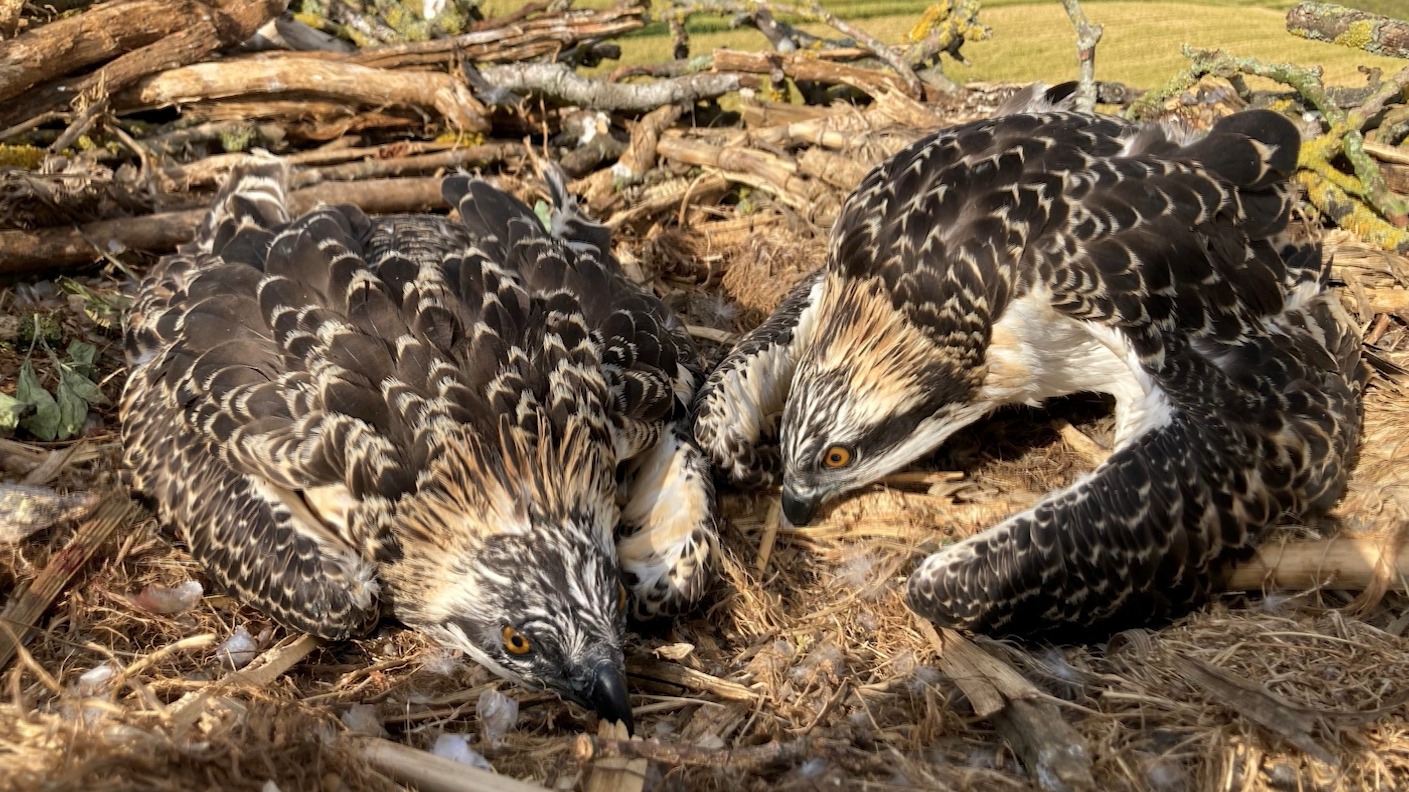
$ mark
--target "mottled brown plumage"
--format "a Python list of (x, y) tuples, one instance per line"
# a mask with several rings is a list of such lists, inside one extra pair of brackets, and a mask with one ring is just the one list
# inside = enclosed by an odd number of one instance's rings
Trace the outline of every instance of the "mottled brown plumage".
[[(695, 350), (679, 322), (660, 301), (625, 278), (610, 253), (606, 229), (581, 216), (556, 175), (548, 180), (556, 203), (551, 230), (524, 204), (478, 179), (449, 177), (443, 190), (459, 219), (417, 214), (371, 218), (351, 206), (326, 207), (292, 220), (287, 214), (282, 163), (257, 159), (235, 171), (193, 243), (159, 262), (142, 284), (126, 333), (131, 376), (122, 403), (126, 461), (134, 488), (149, 497), (218, 584), (290, 627), (334, 639), (365, 632), (387, 604), (396, 616), (512, 679), (551, 687), (608, 715), (627, 717), (620, 645), (626, 579), (637, 612), (649, 616), (691, 603), (702, 591), (713, 534), (713, 493), (707, 465), (682, 426), (697, 380)], [(662, 511), (656, 503), (687, 494), (690, 510)]]
[(1224, 563), (1247, 552), (1260, 528), (1281, 518), (1331, 506), (1343, 489), (1360, 431), (1359, 337), (1326, 284), (1319, 249), (1283, 237), (1293, 199), (1285, 178), (1294, 169), (1300, 139), (1291, 123), (1267, 110), (1231, 115), (1201, 139), (1173, 129), (1060, 110), (1041, 100), (1035, 108), (940, 131), (903, 150), (874, 170), (849, 198), (836, 224), (825, 266), (723, 362), (700, 391), (695, 428), (702, 447), (739, 482), (782, 481), (784, 512), (805, 523), (821, 504), (907, 465), (995, 407), (1084, 391), (1109, 392), (1116, 400), (1117, 450), (1095, 472), (1006, 522), (925, 559), (909, 581), (909, 603), (941, 624), (979, 629), (1028, 631), (1109, 626), (1179, 611), (1207, 595)]

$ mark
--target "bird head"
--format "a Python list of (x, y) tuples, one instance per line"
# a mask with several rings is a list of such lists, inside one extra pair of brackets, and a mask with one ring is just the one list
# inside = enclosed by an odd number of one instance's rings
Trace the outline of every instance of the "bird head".
[(896, 309), (875, 283), (843, 284), (837, 276), (829, 275), (817, 313), (823, 317), (810, 344), (799, 359), (782, 419), (780, 434), (783, 463), (783, 511), (795, 526), (809, 523), (824, 503), (905, 467), (992, 408), (977, 397), (983, 377), (979, 341), (966, 337), (947, 338), (942, 344)]
[(607, 451), (594, 444), (536, 442), (523, 434), (497, 443), (453, 443), (435, 458), (417, 491), (398, 504), (395, 528), (401, 557), (385, 567), (383, 575), (397, 618), (451, 648), (460, 650), (501, 677), (532, 688), (546, 688), (611, 720), (633, 726), (621, 649), (626, 599), (612, 537), (617, 518)]

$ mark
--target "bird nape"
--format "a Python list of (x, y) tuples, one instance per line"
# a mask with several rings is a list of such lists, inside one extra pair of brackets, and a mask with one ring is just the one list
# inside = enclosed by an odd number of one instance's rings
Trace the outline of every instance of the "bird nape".
[(1319, 247), (1295, 241), (1286, 231), (1294, 197), (1286, 182), (1296, 165), (1300, 136), (1290, 121), (1271, 111), (1249, 111), (1223, 118), (1206, 135), (1062, 109), (1048, 95), (998, 117), (942, 130), (904, 149), (872, 171), (842, 207), (823, 268), (802, 282), (766, 322), (743, 339), (706, 381), (696, 402), (695, 435), (721, 471), (740, 484), (782, 484), (782, 510), (794, 523), (807, 523), (828, 502), (906, 466), (997, 407), (1086, 391), (1115, 397), (1115, 451), (1095, 471), (1000, 524), (928, 557), (909, 579), (908, 602), (916, 611), (942, 625), (991, 631), (1074, 636), (1176, 614), (1206, 599), (1225, 564), (1248, 553), (1259, 529), (1281, 518), (1331, 506), (1342, 492), (1358, 441), (1363, 377), (1357, 332), (1327, 284)]
[(121, 403), (126, 474), (217, 584), (290, 628), (337, 640), (367, 632), (384, 610), (511, 680), (552, 690), (611, 719), (631, 722), (621, 645), (626, 612), (646, 618), (690, 606), (704, 592), (715, 535), (715, 501), (709, 467), (688, 431), (688, 409), (700, 376), (696, 350), (677, 317), (652, 294), (627, 280), (610, 252), (608, 230), (582, 215), (554, 169), (546, 175), (554, 205), (550, 229), (521, 201), (477, 178), (449, 176), (442, 189), (458, 219), (432, 215), (367, 216), (353, 206), (323, 207), (294, 219), (289, 215), (284, 164), (264, 156), (237, 166), (192, 242), (159, 262), (141, 284), (125, 335), (130, 375)]

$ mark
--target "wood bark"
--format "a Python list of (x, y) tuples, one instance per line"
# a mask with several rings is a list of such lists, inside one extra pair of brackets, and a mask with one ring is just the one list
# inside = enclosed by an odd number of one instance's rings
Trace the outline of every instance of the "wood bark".
[(717, 50), (714, 55), (714, 69), (719, 72), (740, 72), (784, 75), (795, 81), (811, 81), (847, 85), (874, 96), (884, 92), (907, 94), (909, 90), (905, 82), (898, 75), (793, 53), (745, 52), (733, 50)]
[[(282, 10), (282, 0), (207, 0), (116, 0), (93, 7), (82, 13), (44, 25), (0, 44), (0, 102), (15, 98), (35, 86), (156, 44), (169, 36), (179, 36), (179, 50), (189, 56), (195, 40), (210, 46), (195, 57), (241, 42)], [(101, 71), (83, 78), (88, 84), (98, 80)]]
[[(53, 277), (64, 267), (89, 263), (99, 258), (102, 252), (117, 248), (166, 252), (193, 238), (196, 228), (207, 213), (208, 209), (195, 209), (131, 218), (110, 219), (86, 224), (80, 227), (0, 231), (0, 277), (35, 276)], [(290, 211), (296, 216), (323, 204), (353, 204), (370, 213), (416, 212), (444, 208), (439, 177), (400, 179), (371, 179), (355, 182), (328, 182), (293, 192), (290, 197)]]
[(1286, 25), (1289, 32), (1310, 39), (1335, 43), (1390, 57), (1409, 58), (1409, 22), (1327, 3), (1303, 2), (1288, 11)]
[(746, 85), (744, 78), (737, 74), (712, 74), (704, 73), (640, 84), (612, 83), (582, 76), (562, 63), (516, 63), (489, 67), (480, 70), (483, 77), (496, 87), (517, 93), (535, 92), (559, 101), (608, 112), (646, 112), (667, 104), (690, 103), (731, 93)]
[(147, 78), (113, 99), (119, 107), (168, 106), (209, 99), (298, 92), (371, 106), (398, 105), (432, 111), (461, 130), (484, 133), (490, 129), (483, 106), (466, 87), (445, 72), (400, 72), (311, 57), (264, 58), (256, 57), (197, 64), (167, 71)]

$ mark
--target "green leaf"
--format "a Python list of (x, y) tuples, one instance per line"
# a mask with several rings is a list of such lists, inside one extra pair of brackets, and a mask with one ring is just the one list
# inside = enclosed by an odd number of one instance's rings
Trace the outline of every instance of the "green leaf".
[(552, 231), (552, 222), (553, 208), (546, 202), (540, 199), (536, 203), (534, 207), (534, 212), (546, 230)]
[(70, 384), (74, 379), (90, 384), (93, 383), (73, 375), (61, 378), (57, 391), (58, 424), (57, 439), (66, 439), (79, 435), (82, 431), (88, 410), (88, 402), (82, 397), (75, 393)]
[(19, 426), (43, 441), (51, 441), (57, 438), (60, 424), (60, 408), (53, 396), (41, 386), (30, 361), (26, 360), (20, 370), (16, 395), (17, 400), (34, 407), (34, 413), (22, 419)]
[(75, 368), (63, 364), (60, 368), (60, 377), (59, 388), (60, 392), (66, 390), (90, 404), (95, 405), (106, 404), (107, 400), (96, 384), (86, 377), (78, 373)]
[(7, 394), (0, 393), (0, 432), (12, 433), (18, 426), (20, 417), (28, 408), (27, 404)]
[(69, 363), (77, 373), (86, 378), (91, 378), (94, 373), (98, 354), (98, 350), (94, 345), (75, 340), (70, 343), (66, 352)]

